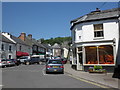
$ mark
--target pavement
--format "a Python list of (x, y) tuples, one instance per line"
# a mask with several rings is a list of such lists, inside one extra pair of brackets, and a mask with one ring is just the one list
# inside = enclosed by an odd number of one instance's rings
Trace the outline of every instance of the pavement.
[(71, 64), (68, 63), (64, 65), (65, 71), (66, 73), (73, 76), (74, 77), (75, 77), (89, 81), (94, 82), (98, 84), (106, 85), (107, 86), (111, 88), (115, 88), (120, 89), (120, 84), (119, 86), (120, 82), (120, 79), (114, 78), (112, 78), (113, 73), (91, 73), (83, 71), (78, 71), (72, 68), (71, 69)]

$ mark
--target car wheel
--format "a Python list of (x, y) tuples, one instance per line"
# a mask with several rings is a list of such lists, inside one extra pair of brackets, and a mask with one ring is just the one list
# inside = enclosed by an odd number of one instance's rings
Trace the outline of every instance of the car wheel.
[(41, 60), (39, 63), (40, 64), (42, 64)]
[(47, 74), (48, 74), (47, 70), (46, 73)]
[(5, 68), (5, 66), (2, 66), (2, 68)]
[(26, 65), (30, 65), (30, 63), (28, 62), (26, 62)]
[(63, 72), (60, 73), (64, 74), (64, 70)]

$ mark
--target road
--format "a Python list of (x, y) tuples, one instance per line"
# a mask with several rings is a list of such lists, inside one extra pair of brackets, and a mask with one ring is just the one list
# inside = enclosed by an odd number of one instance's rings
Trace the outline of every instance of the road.
[(34, 64), (36, 65), (23, 65), (11, 67), (3, 68), (2, 71), (2, 87), (5, 88), (100, 88), (100, 87), (93, 85), (89, 83), (87, 83), (71, 77), (66, 73), (62, 74), (46, 74), (45, 71), (45, 65), (40, 65)]

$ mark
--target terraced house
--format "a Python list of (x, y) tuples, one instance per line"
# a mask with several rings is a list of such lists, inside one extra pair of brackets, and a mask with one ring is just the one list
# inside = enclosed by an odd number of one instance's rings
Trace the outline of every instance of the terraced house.
[(96, 11), (93, 11), (88, 14), (87, 14), (76, 19), (71, 21), (71, 25), (72, 41), (72, 47), (73, 55), (72, 64), (75, 65), (76, 65), (77, 70), (83, 70), (87, 71), (90, 66), (98, 65), (102, 65), (103, 67), (104, 68), (108, 70), (106, 71), (110, 71), (110, 72), (114, 70), (114, 68), (116, 61), (116, 56), (118, 48), (119, 30), (119, 12), (118, 8), (111, 9), (107, 10), (99, 10), (97, 7)]
[(8, 39), (14, 41), (16, 44), (17, 45), (13, 48), (16, 48), (16, 58), (18, 58), (22, 56), (27, 56), (31, 54), (32, 53), (31, 49), (32, 47), (27, 43), (23, 41), (17, 37), (5, 32), (1, 33)]
[(12, 40), (10, 40), (3, 35), (2, 34), (1, 32), (0, 35), (0, 59), (15, 59), (16, 57), (16, 42), (15, 42)]

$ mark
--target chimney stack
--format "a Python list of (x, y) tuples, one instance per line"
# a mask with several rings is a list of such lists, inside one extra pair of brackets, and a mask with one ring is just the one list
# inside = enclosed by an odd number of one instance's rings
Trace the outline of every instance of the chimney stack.
[(18, 38), (24, 41), (25, 41), (26, 35), (26, 33), (22, 32), (20, 36)]
[(100, 11), (100, 9), (98, 8), (96, 8), (96, 11)]
[(28, 34), (28, 37), (31, 41), (32, 39), (32, 34)]

